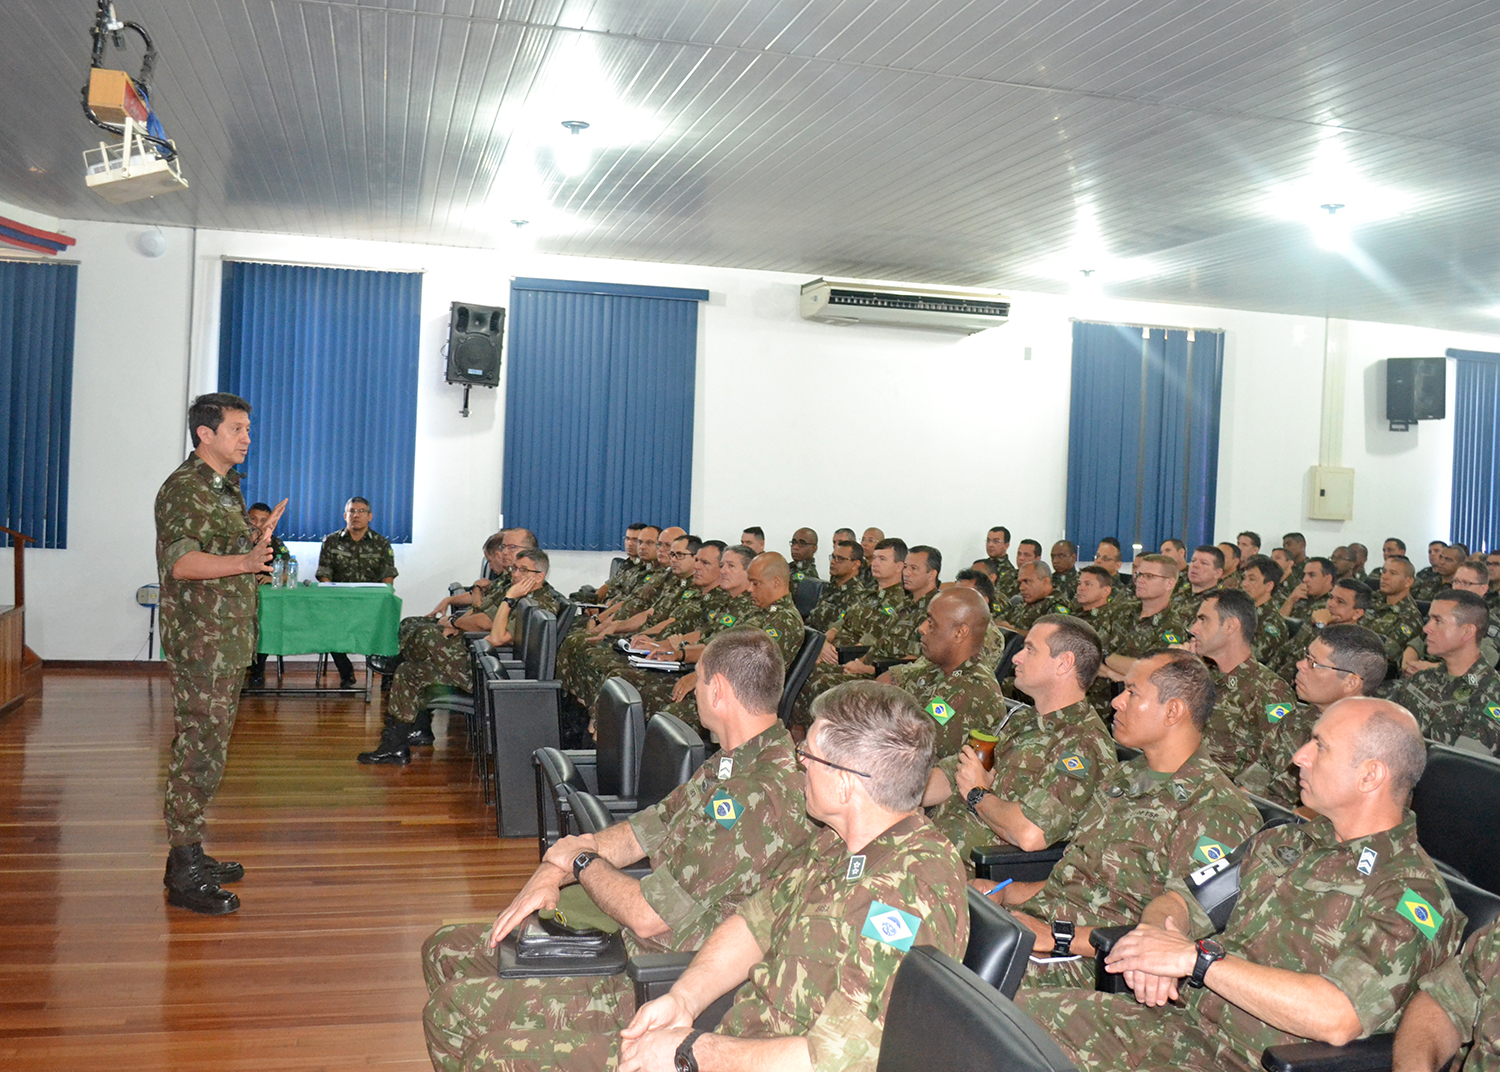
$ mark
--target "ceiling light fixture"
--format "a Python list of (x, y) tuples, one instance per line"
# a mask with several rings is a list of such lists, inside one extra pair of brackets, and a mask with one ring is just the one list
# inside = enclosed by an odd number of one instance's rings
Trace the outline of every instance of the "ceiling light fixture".
[(1347, 252), (1351, 246), (1350, 219), (1348, 214), (1340, 216), (1339, 211), (1346, 207), (1340, 203), (1325, 203), (1319, 206), (1324, 214), (1315, 218), (1311, 223), (1314, 239), (1321, 248), (1333, 252)]
[(557, 165), (566, 175), (573, 176), (580, 175), (588, 170), (592, 156), (592, 149), (588, 140), (581, 137), (582, 132), (591, 127), (588, 122), (574, 119), (562, 121), (561, 125), (570, 132), (563, 138), (555, 148), (555, 157)]

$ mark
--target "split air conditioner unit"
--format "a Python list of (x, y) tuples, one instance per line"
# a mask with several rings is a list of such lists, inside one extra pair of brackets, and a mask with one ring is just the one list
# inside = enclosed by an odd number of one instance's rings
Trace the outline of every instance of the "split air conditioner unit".
[(802, 285), (800, 299), (800, 313), (803, 318), (838, 324), (867, 323), (955, 331), (971, 334), (1008, 323), (1010, 301), (997, 291), (898, 284), (887, 284), (820, 278)]

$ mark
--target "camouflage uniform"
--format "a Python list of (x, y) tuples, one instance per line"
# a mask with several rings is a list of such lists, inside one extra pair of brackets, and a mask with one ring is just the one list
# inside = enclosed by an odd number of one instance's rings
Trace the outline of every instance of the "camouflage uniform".
[(1395, 605), (1388, 604), (1383, 597), (1377, 598), (1374, 605), (1358, 623), (1379, 635), (1387, 644), (1388, 656), (1394, 646), (1393, 661), (1399, 664), (1402, 649), (1422, 636), (1424, 617), (1409, 595)]
[(790, 582), (793, 588), (804, 579), (821, 579), (818, 570), (815, 559), (809, 559), (805, 561), (789, 560), (790, 572)]
[[(1001, 738), (995, 752), (996, 779), (991, 791), (1003, 799), (1017, 803), (1028, 820), (1040, 828), (1048, 845), (1069, 838), (1103, 778), (1112, 774), (1118, 765), (1113, 741), (1087, 700), (1043, 716), (1030, 706), (1019, 707), (995, 733)], [(972, 868), (969, 855), (973, 848), (996, 844), (996, 834), (969, 810), (966, 802), (956, 789), (933, 815), (934, 823), (959, 849), (966, 866)], [(937, 764), (952, 784), (958, 758), (952, 755)]]
[(1062, 572), (1054, 572), (1051, 576), (1054, 592), (1058, 597), (1071, 603), (1075, 599), (1079, 575), (1078, 571), (1075, 567)]
[[(912, 944), (931, 945), (954, 958), (962, 958), (968, 939), (968, 913), (962, 892), (963, 874), (953, 850), (919, 814), (906, 817), (853, 855), (831, 828), (820, 831), (812, 841), (803, 867), (761, 890), (738, 910), (763, 955), (717, 1030), (719, 1034), (750, 1039), (805, 1036), (813, 1068), (835, 1072), (874, 1072), (894, 973)], [(466, 1070), (567, 1068), (572, 1072), (613, 1068), (618, 1058), (618, 1030), (627, 1022), (622, 1015), (611, 1026), (585, 1030), (493, 1032), (466, 1050)]]
[(243, 555), (252, 549), (256, 538), (248, 522), (237, 470), (221, 476), (194, 453), (167, 478), (155, 498), (156, 556), (160, 583), (161, 645), (171, 673), (175, 731), (167, 773), (164, 815), (172, 848), (201, 844), (205, 811), (221, 780), (246, 668), (251, 664), (256, 650), (258, 601), (256, 577), (248, 573), (203, 580), (182, 580), (171, 574), (180, 557), (195, 550), (215, 555)]
[(1189, 619), (1185, 618), (1180, 608), (1169, 602), (1164, 609), (1150, 616), (1142, 617), (1140, 603), (1133, 604), (1133, 614), (1122, 614), (1108, 622), (1107, 630), (1100, 637), (1106, 655), (1117, 654), (1130, 658), (1139, 658), (1150, 652), (1176, 644), (1186, 643), (1189, 638), (1188, 627)]
[(316, 575), (317, 580), (344, 583), (377, 583), (398, 575), (391, 545), (387, 539), (373, 530), (367, 530), (362, 538), (355, 540), (345, 528), (330, 534), (322, 541)]
[(1292, 606), (1290, 612), (1283, 617), (1309, 622), (1311, 614), (1327, 607), (1329, 596), (1325, 595), (1314, 598), (1307, 598), (1296, 601)]
[(1012, 605), (1002, 619), (1008, 621), (1014, 630), (1023, 634), (1028, 632), (1037, 619), (1046, 614), (1071, 614), (1067, 598), (1055, 593), (1031, 603), (1023, 603), (1019, 606)]
[(859, 584), (855, 577), (841, 584), (830, 580), (824, 587), (819, 599), (807, 616), (807, 624), (826, 633), (829, 629), (841, 624), (847, 611), (860, 599), (868, 594)]
[[(1090, 927), (1135, 924), (1147, 903), (1160, 894), (1167, 879), (1189, 872), (1230, 852), (1262, 825), (1259, 811), (1211, 759), (1205, 746), (1198, 749), (1174, 774), (1154, 772), (1140, 755), (1117, 769), (1106, 779), (1082, 815), (1067, 849), (1041, 889), (1018, 908), (1046, 923), (1059, 918)], [(1027, 987), (1093, 987), (1094, 959), (1087, 956), (1078, 961), (1030, 968), (1024, 981)]]
[(1312, 730), (1322, 713), (1317, 709), (1302, 702), (1268, 703), (1261, 717), (1261, 745), (1259, 757), (1235, 777), (1236, 783), (1248, 791), (1289, 808), (1295, 808), (1300, 802), (1299, 770), (1292, 761), (1296, 752), (1311, 739)]
[(1001, 696), (993, 669), (985, 665), (977, 654), (946, 675), (942, 668), (924, 658), (891, 670), (892, 683), (909, 693), (938, 724), (935, 757), (940, 759), (958, 752), (968, 741), (970, 732), (976, 730), (987, 733), (1004, 720), (1007, 708)]
[[(698, 629), (704, 622), (702, 608), (709, 603), (718, 602), (692, 583), (691, 578), (680, 578), (673, 575), (661, 583), (650, 586), (655, 596), (649, 605), (638, 608), (649, 612), (643, 628), (651, 628), (672, 619), (667, 631), (674, 635), (686, 635)], [(607, 677), (619, 675), (629, 664), (615, 647), (615, 637), (605, 640), (575, 646), (568, 664), (557, 674), (564, 688), (586, 705), (591, 705)], [(627, 607), (621, 617), (630, 617), (640, 612)], [(717, 587), (709, 592), (721, 592)]]
[[(745, 901), (792, 868), (801, 868), (814, 829), (805, 812), (802, 775), (788, 731), (778, 722), (730, 753), (718, 753), (662, 802), (626, 819), (653, 868), (640, 883), (641, 896), (671, 929), (663, 935), (647, 939), (626, 928), (621, 932), (630, 954), (694, 950)], [(423, 944), (423, 971), (431, 996), (424, 1017), (430, 1054), (437, 1069), (458, 1069), (460, 1054), (473, 1039), (492, 1030), (592, 1030), (616, 1032), (634, 1013), (633, 987), (627, 977), (496, 979), (495, 955), (486, 949), (491, 924), (443, 926)]]
[(1434, 999), (1453, 1024), (1462, 1040), (1458, 1058), (1451, 1067), (1460, 1068), (1465, 1072), (1496, 1072), (1500, 1067), (1500, 1009), (1496, 1009), (1497, 978), (1500, 974), (1500, 925), (1492, 922), (1474, 933), (1461, 951), (1420, 980), (1420, 987)]
[(1267, 711), (1279, 706), (1289, 707), (1296, 702), (1292, 688), (1272, 671), (1251, 658), (1245, 661), (1228, 674), (1224, 674), (1210, 664), (1217, 691), (1217, 699), (1204, 732), (1204, 744), (1213, 760), (1232, 780), (1258, 759), (1261, 754)]
[[(1349, 997), (1365, 1034), (1394, 1030), (1401, 1008), (1416, 989), (1416, 982), (1456, 948), (1462, 921), (1431, 861), (1417, 844), (1414, 818), (1409, 811), (1396, 828), (1341, 843), (1327, 818), (1278, 827), (1258, 835), (1241, 869), (1240, 897), (1220, 940), (1229, 954), (1262, 964), (1325, 977)], [(1132, 995), (1066, 990), (1026, 991), (1016, 1003), (1039, 1022), (1081, 1068), (1097, 1070), (1176, 1069), (1182, 1072), (1257, 1071), (1264, 1048), (1301, 1041), (1232, 1005), (1212, 990), (1212, 972), (1208, 989), (1181, 988), (1183, 1007), (1137, 1005)], [(1179, 877), (1166, 884), (1189, 903), (1192, 936), (1202, 938), (1212, 933), (1212, 926)]]
[(1443, 664), (1394, 682), (1387, 691), (1387, 698), (1405, 707), (1418, 719), (1425, 737), (1448, 744), (1456, 744), (1462, 737), (1477, 741), (1493, 754), (1500, 756), (1500, 673), (1480, 659), (1465, 675), (1452, 676)]
[(1252, 648), (1252, 653), (1257, 662), (1269, 666), (1281, 645), (1285, 643), (1288, 635), (1286, 621), (1280, 614), (1274, 596), (1265, 603), (1256, 608), (1257, 622), (1257, 629)]
[[(902, 660), (920, 650), (920, 639), (915, 630), (921, 619), (913, 620), (913, 600), (898, 583), (871, 593), (847, 611), (837, 639), (840, 646), (867, 646), (869, 651), (860, 659), (871, 665), (878, 660)], [(831, 688), (853, 679), (838, 666), (819, 664), (814, 669), (801, 691), (794, 707), (793, 720), (795, 725), (809, 726), (811, 722), (810, 706), (816, 697)], [(926, 613), (924, 603), (921, 617)]]
[(1420, 570), (1416, 573), (1410, 594), (1413, 599), (1426, 602), (1431, 600), (1436, 593), (1449, 586), (1447, 581), (1434, 567), (1428, 566)]
[[(1478, 646), (1481, 664), (1493, 667), (1500, 663), (1500, 652), (1497, 648), (1495, 640), (1488, 635), (1480, 639)], [(1441, 660), (1429, 655), (1426, 646), (1425, 634), (1420, 631), (1404, 646), (1411, 648), (1419, 661), (1432, 662), (1441, 662)], [(1491, 633), (1500, 625), (1500, 614), (1491, 619)]]

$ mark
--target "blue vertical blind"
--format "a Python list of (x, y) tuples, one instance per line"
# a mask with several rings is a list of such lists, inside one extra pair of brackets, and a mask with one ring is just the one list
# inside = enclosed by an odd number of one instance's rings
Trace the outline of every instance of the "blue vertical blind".
[(245, 467), (246, 502), (290, 500), (279, 533), (287, 540), (316, 540), (341, 527), (345, 500), (360, 495), (372, 502), (373, 528), (396, 544), (411, 542), (421, 284), (420, 273), (370, 271), (227, 261), (223, 265), (219, 377), (220, 389), (242, 396), (252, 405), (252, 443)]
[(1500, 354), (1449, 349), (1445, 355), (1457, 359), (1454, 413), (1455, 417), (1451, 506), (1451, 540), (1464, 544), (1474, 551), (1500, 549), (1500, 489), (1496, 485), (1500, 455)]
[[(77, 277), (77, 265), (0, 262), (0, 391), (0, 447), (5, 453), (0, 469), (0, 524), (34, 538), (40, 548), (66, 548), (70, 422)], [(10, 546), (11, 538), (0, 533), (0, 546)]]
[(635, 520), (687, 526), (690, 510), (698, 303), (708, 299), (708, 291), (520, 278), (512, 281), (502, 507), (507, 523), (531, 528), (545, 547), (574, 550), (603, 550), (617, 548), (622, 529)]
[(1222, 380), (1223, 332), (1074, 322), (1066, 519), (1066, 532), (1086, 558), (1103, 536), (1118, 538), (1129, 561), (1133, 542), (1152, 552), (1168, 537), (1180, 538), (1190, 547), (1213, 542)]

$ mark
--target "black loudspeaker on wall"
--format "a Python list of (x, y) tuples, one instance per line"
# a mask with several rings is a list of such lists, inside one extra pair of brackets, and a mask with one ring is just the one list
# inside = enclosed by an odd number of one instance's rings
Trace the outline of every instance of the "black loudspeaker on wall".
[(451, 306), (449, 336), (445, 379), (449, 383), (497, 387), (499, 382), (505, 315), (505, 309), (454, 302)]
[(1387, 364), (1386, 418), (1393, 423), (1406, 424), (1419, 421), (1444, 419), (1446, 415), (1446, 360), (1442, 358), (1389, 358)]

